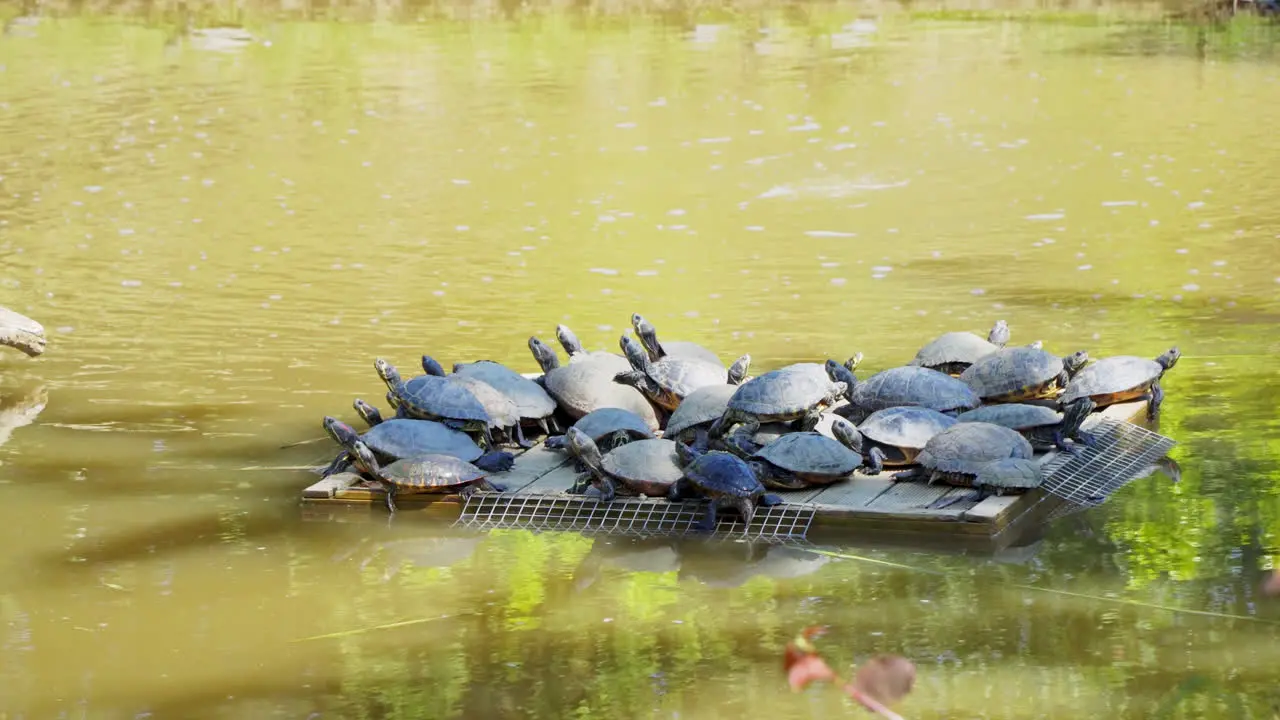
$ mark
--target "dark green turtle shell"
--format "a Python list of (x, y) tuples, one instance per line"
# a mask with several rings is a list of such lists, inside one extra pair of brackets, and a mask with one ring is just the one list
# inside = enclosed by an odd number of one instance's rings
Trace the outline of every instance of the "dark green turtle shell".
[(1029, 460), (1033, 458), (1033, 448), (1025, 437), (1016, 431), (999, 425), (977, 422), (955, 424), (933, 436), (917, 457), (918, 463), (926, 468), (948, 473), (976, 474), (982, 466), (989, 462), (1011, 458)]
[(455, 375), (475, 378), (491, 386), (509, 398), (515, 403), (519, 415), (523, 418), (536, 420), (550, 416), (556, 410), (556, 402), (542, 386), (499, 363), (491, 361), (478, 361), (464, 364), (455, 364), (453, 371)]
[(712, 423), (724, 414), (730, 400), (737, 390), (738, 386), (723, 384), (701, 387), (687, 395), (668, 420), (665, 432), (666, 436), (674, 437), (686, 430), (699, 425)]
[(409, 416), (426, 416), (430, 418), (440, 417), (445, 419), (491, 423), (491, 418), (484, 406), (464, 384), (452, 381), (445, 377), (430, 375), (420, 375), (406, 382), (402, 392), (397, 395), (401, 407)]
[(617, 447), (603, 457), (601, 465), (605, 472), (639, 494), (653, 496), (664, 496), (671, 485), (681, 478), (684, 472), (679, 465), (675, 441), (663, 439), (648, 439), (631, 442)]
[(905, 406), (919, 406), (946, 413), (974, 408), (980, 404), (980, 399), (967, 384), (942, 372), (928, 368), (908, 365), (889, 369), (875, 374), (856, 385), (851, 395), (851, 403), (868, 413), (892, 407)]
[(781, 436), (755, 453), (753, 457), (765, 460), (775, 466), (803, 476), (808, 475), (834, 478), (846, 476), (862, 465), (862, 457), (838, 441), (817, 432), (793, 432)]
[(449, 455), (466, 462), (476, 461), (485, 452), (465, 433), (434, 421), (402, 418), (395, 418), (384, 421), (365, 432), (360, 438), (374, 453), (385, 459), (397, 460), (418, 455), (431, 454)]
[(673, 357), (668, 357), (656, 362), (650, 362), (644, 373), (662, 389), (684, 398), (701, 387), (724, 385), (728, 383), (727, 369), (720, 365), (694, 359)]
[(700, 494), (709, 498), (756, 498), (765, 493), (765, 489), (749, 465), (742, 459), (731, 453), (719, 451), (711, 451), (697, 456), (684, 469), (684, 475), (687, 480)]
[(1027, 490), (1039, 487), (1044, 479), (1040, 465), (1034, 461), (1016, 458), (1009, 458), (988, 463), (980, 467), (972, 483), (975, 488), (992, 491), (999, 493), (1006, 490)]
[(1117, 394), (1145, 387), (1155, 382), (1163, 373), (1165, 369), (1161, 364), (1153, 360), (1134, 356), (1112, 356), (1102, 358), (1078, 372), (1068, 385), (1059, 402), (1065, 403), (1083, 397)]
[(960, 377), (982, 400), (1036, 392), (1058, 379), (1065, 372), (1062, 358), (1044, 350), (1030, 347), (1014, 347), (1002, 349), (982, 357), (963, 372)]
[(779, 416), (801, 413), (818, 404), (837, 389), (837, 385), (829, 378), (823, 365), (812, 363), (799, 363), (762, 374), (738, 386), (728, 404), (728, 408), (762, 416)]
[(911, 406), (897, 406), (876, 411), (866, 418), (857, 427), (864, 437), (879, 444), (898, 448), (921, 449), (938, 433), (954, 425), (958, 420), (933, 409)]
[(617, 432), (624, 432), (637, 440), (655, 438), (645, 419), (630, 410), (619, 408), (600, 408), (585, 415), (574, 423), (573, 427), (583, 432), (594, 441), (598, 443), (604, 438)]
[(1020, 431), (1043, 426), (1057, 425), (1063, 421), (1063, 414), (1045, 406), (1020, 403), (1003, 403), (983, 406), (961, 414), (956, 418), (960, 422), (984, 422), (999, 425)]
[(486, 473), (473, 465), (450, 455), (436, 454), (424, 454), (398, 460), (380, 469), (381, 478), (399, 488), (423, 491), (439, 490), (444, 491), (473, 483), (486, 477)]

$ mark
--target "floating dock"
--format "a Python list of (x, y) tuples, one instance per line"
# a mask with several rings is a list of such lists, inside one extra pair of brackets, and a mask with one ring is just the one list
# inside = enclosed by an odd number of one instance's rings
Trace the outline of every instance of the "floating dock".
[[(891, 468), (876, 477), (855, 473), (848, 479), (826, 487), (779, 493), (787, 503), (771, 508), (759, 508), (750, 527), (743, 528), (735, 513), (723, 513), (716, 534), (735, 534), (756, 539), (784, 541), (806, 540), (808, 535), (828, 532), (870, 536), (883, 540), (938, 541), (1004, 547), (1054, 516), (1100, 503), (1110, 493), (1167, 454), (1174, 442), (1144, 429), (1147, 404), (1140, 401), (1109, 406), (1085, 422), (1100, 440), (1099, 449), (1083, 448), (1078, 455), (1051, 452), (1036, 455), (1047, 475), (1046, 488), (1022, 494), (975, 498), (974, 490), (912, 481), (894, 482)], [(640, 536), (689, 534), (706, 511), (703, 502), (621, 497), (608, 505), (591, 496), (566, 494), (579, 475), (567, 452), (547, 449), (541, 443), (519, 454), (512, 470), (491, 477), (506, 488), (503, 493), (477, 493), (465, 501), (458, 495), (406, 494), (397, 496), (398, 515), (419, 512), (479, 529), (515, 528), (576, 531)], [(358, 515), (387, 514), (382, 489), (365, 486), (358, 474), (339, 473), (311, 485), (303, 492), (304, 520), (349, 520)]]

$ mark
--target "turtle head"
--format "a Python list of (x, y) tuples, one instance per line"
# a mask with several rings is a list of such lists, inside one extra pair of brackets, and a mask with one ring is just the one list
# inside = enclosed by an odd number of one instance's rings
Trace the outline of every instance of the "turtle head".
[(624, 355), (630, 363), (633, 369), (640, 371), (645, 371), (650, 363), (650, 358), (647, 352), (640, 342), (633, 338), (627, 335), (621, 335), (619, 343), (620, 347)]
[(1043, 349), (1043, 340), (1037, 340), (1030, 343), (1025, 346), (1025, 347), (1038, 350)]
[(559, 342), (566, 352), (571, 357), (585, 351), (577, 336), (566, 326), (561, 324), (556, 326), (556, 335)]
[(1167, 371), (1176, 365), (1181, 356), (1181, 352), (1176, 345), (1156, 358), (1155, 361), (1163, 367), (1164, 371)]
[(832, 423), (831, 430), (835, 438), (849, 449), (861, 455), (863, 451), (863, 437), (859, 430), (849, 421), (839, 416), (835, 416)]
[(739, 385), (745, 380), (748, 373), (752, 357), (748, 354), (744, 354), (736, 360), (727, 370), (728, 379), (728, 383), (732, 385)]
[(358, 439), (353, 441), (349, 449), (352, 456), (352, 461), (356, 468), (376, 479), (380, 479), (381, 475), (381, 468), (372, 451), (368, 446)]
[(587, 433), (576, 427), (570, 427), (564, 434), (566, 448), (570, 454), (577, 458), (594, 473), (601, 473), (602, 454), (594, 441)]
[(360, 398), (356, 398), (353, 402), (353, 408), (360, 417), (371, 427), (381, 423), (383, 419), (379, 410)]
[(442, 377), (446, 375), (445, 371), (442, 365), (432, 357), (424, 354), (421, 359), (423, 369), (426, 374), (436, 376)]
[(1062, 359), (1065, 372), (1072, 377), (1087, 365), (1089, 361), (1089, 356), (1086, 351), (1080, 350), (1066, 356)]
[(642, 391), (646, 388), (642, 387), (647, 385), (648, 381), (647, 377), (643, 371), (637, 370), (619, 372), (613, 377), (613, 381), (618, 384), (630, 386)]
[(376, 371), (381, 379), (392, 389), (402, 381), (397, 369), (390, 363), (383, 358), (377, 358), (374, 363)]
[(559, 367), (559, 361), (554, 351), (544, 342), (535, 336), (531, 336), (528, 341), (528, 345), (535, 359), (544, 373), (549, 372)]
[(1074, 436), (1081, 427), (1083, 423), (1095, 409), (1096, 405), (1087, 395), (1066, 403), (1062, 407), (1063, 419), (1061, 423), (1061, 431), (1063, 435), (1069, 437)]
[(632, 314), (632, 326), (652, 361), (658, 361), (664, 354), (658, 341), (656, 333), (656, 328), (639, 313)]
[(327, 435), (338, 444), (347, 447), (359, 440), (359, 435), (351, 426), (331, 416), (325, 416), (322, 423), (322, 426)]
[(863, 353), (858, 352), (846, 360), (843, 366), (851, 373), (855, 372), (857, 368), (863, 360)]
[(993, 326), (989, 332), (987, 339), (988, 342), (1003, 348), (1010, 340), (1010, 332), (1008, 324), (1005, 320), (998, 320)]
[(837, 393), (848, 399), (852, 402), (851, 395), (858, 382), (853, 372), (833, 359), (828, 359), (824, 366), (830, 380), (834, 383), (844, 387)]

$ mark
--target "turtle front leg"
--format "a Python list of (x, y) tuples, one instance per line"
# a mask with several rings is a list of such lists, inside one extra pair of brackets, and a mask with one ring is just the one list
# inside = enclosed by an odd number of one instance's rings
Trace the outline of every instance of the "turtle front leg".
[(695, 526), (697, 530), (704, 532), (714, 532), (717, 524), (717, 511), (718, 499), (712, 499), (708, 504), (703, 519)]
[(335, 474), (349, 464), (349, 453), (345, 451), (340, 453), (325, 467), (319, 473), (322, 478)]
[(882, 472), (885, 456), (882, 450), (878, 447), (872, 447), (865, 457), (865, 466), (861, 469), (862, 474), (871, 476), (878, 475)]
[(814, 407), (805, 411), (795, 423), (796, 431), (805, 432), (813, 431), (817, 426), (821, 418), (822, 412), (821, 407)]
[(678, 502), (689, 496), (687, 479), (681, 477), (669, 487), (666, 498), (670, 502)]
[(921, 466), (918, 466), (909, 470), (896, 473), (889, 477), (895, 482), (923, 480), (927, 478), (931, 473)]
[(534, 443), (530, 442), (525, 438), (522, 425), (518, 420), (514, 427), (514, 431), (516, 443), (520, 448), (528, 449), (533, 447)]
[(1073, 444), (1068, 444), (1065, 437), (1060, 429), (1054, 429), (1052, 433), (1052, 441), (1053, 447), (1060, 451), (1066, 452), (1075, 455), (1079, 455), (1081, 451), (1078, 447)]
[(1152, 385), (1149, 394), (1150, 397), (1148, 402), (1147, 415), (1148, 421), (1153, 421), (1158, 418), (1160, 410), (1164, 397), (1164, 393), (1158, 378)]
[(608, 503), (613, 501), (616, 497), (616, 488), (611, 478), (606, 477), (598, 478), (598, 485), (600, 493), (600, 502)]
[(747, 424), (754, 423), (753, 435), (759, 427), (759, 420), (755, 416), (737, 409), (730, 408), (720, 418), (713, 423), (709, 430), (709, 436), (713, 439), (719, 439), (723, 437), (737, 424)]

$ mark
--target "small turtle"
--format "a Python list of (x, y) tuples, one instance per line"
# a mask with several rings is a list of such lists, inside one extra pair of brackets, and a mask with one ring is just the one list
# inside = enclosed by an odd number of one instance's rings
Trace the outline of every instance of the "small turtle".
[[(633, 412), (618, 408), (600, 408), (585, 415), (572, 425), (595, 442), (599, 450), (606, 453), (622, 445), (635, 440), (651, 439), (655, 437), (645, 420)], [(544, 446), (553, 449), (567, 449), (567, 442), (564, 435), (548, 437)]]
[(502, 431), (509, 441), (527, 449), (534, 445), (524, 437), (520, 411), (514, 400), (493, 386), (478, 378), (468, 375), (446, 375), (442, 365), (431, 356), (422, 355), (422, 365), (425, 373), (437, 377), (443, 377), (448, 381), (465, 386), (481, 404), (490, 418), (489, 425), (491, 431), (495, 429)]
[(423, 454), (440, 454), (453, 456), (475, 465), (488, 472), (506, 472), (514, 466), (515, 456), (505, 451), (484, 452), (467, 434), (434, 421), (396, 418), (383, 421), (360, 436), (352, 427), (335, 418), (326, 416), (322, 423), (325, 433), (345, 449), (323, 474), (331, 474), (344, 466), (350, 459), (350, 450), (356, 439), (364, 442), (382, 461), (387, 462)]
[(685, 397), (668, 419), (663, 436), (678, 441), (688, 441), (700, 447), (706, 445), (708, 428), (725, 413), (730, 399), (737, 390), (737, 386), (725, 384), (705, 386), (694, 391)]
[(685, 359), (699, 360), (724, 368), (723, 363), (714, 352), (698, 344), (686, 341), (671, 341), (664, 343), (659, 342), (655, 327), (639, 314), (632, 314), (632, 326), (648, 354), (651, 362), (657, 362), (667, 357)]
[(988, 405), (963, 413), (956, 418), (960, 422), (984, 422), (1004, 426), (1022, 433), (1036, 450), (1056, 449), (1071, 452), (1079, 452), (1076, 446), (1067, 444), (1066, 439), (1070, 438), (1086, 445), (1096, 445), (1096, 441), (1088, 433), (1081, 430), (1081, 425), (1094, 409), (1094, 403), (1086, 396), (1065, 404), (1061, 413), (1039, 405), (1012, 403)]
[(969, 366), (982, 357), (1002, 348), (1008, 343), (1010, 336), (1009, 328), (1005, 320), (998, 320), (991, 329), (986, 339), (967, 331), (945, 333), (921, 348), (909, 365), (929, 368), (957, 377)]
[(857, 368), (861, 363), (863, 359), (863, 353), (857, 352), (843, 363), (843, 367), (851, 373), (855, 372)]
[(1060, 402), (1067, 403), (1083, 397), (1089, 397), (1098, 408), (1121, 402), (1140, 399), (1148, 401), (1147, 418), (1152, 421), (1157, 417), (1164, 395), (1160, 382), (1164, 373), (1175, 365), (1181, 356), (1180, 350), (1175, 346), (1153, 360), (1132, 356), (1115, 356), (1103, 358), (1076, 374), (1061, 397)]
[[(816, 431), (789, 433), (762, 447), (752, 448), (750, 439), (737, 432), (726, 440), (732, 451), (745, 458), (765, 487), (784, 490), (798, 490), (813, 486), (828, 485), (846, 478), (863, 465), (863, 438), (852, 424), (841, 418), (837, 418), (831, 429), (838, 441)], [(868, 475), (878, 474), (882, 466), (883, 454), (877, 447), (870, 451)]]
[(629, 368), (630, 364), (624, 356), (604, 351), (586, 351), (579, 339), (567, 326), (561, 324), (556, 327), (557, 339), (569, 357), (569, 362), (573, 363), (590, 360), (597, 361), (602, 361), (609, 364), (615, 368), (615, 372), (624, 372)]
[(834, 382), (827, 378), (822, 366), (812, 363), (799, 363), (765, 373), (739, 386), (729, 402), (725, 414), (713, 424), (709, 431), (709, 438), (718, 439), (739, 423), (745, 426), (745, 431), (754, 434), (762, 422), (798, 421), (796, 430), (811, 431), (818, 423), (822, 410), (834, 404), (847, 390), (844, 382)]
[(375, 407), (366, 402), (360, 398), (356, 398), (353, 402), (353, 408), (365, 423), (370, 427), (376, 426), (383, 421), (380, 411)]
[(959, 376), (985, 403), (1012, 402), (1057, 396), (1070, 380), (1088, 361), (1088, 354), (1082, 350), (1065, 357), (1060, 357), (1042, 349), (1027, 347), (1013, 347), (995, 351), (979, 359)]
[(1020, 433), (1005, 427), (988, 423), (974, 422), (958, 423), (934, 435), (916, 457), (919, 467), (893, 475), (894, 480), (926, 479), (931, 484), (938, 481), (964, 487), (972, 486), (974, 478), (986, 463), (1011, 458), (1029, 460), (1033, 459), (1033, 450), (1030, 444)]
[(490, 429), (491, 419), (484, 406), (467, 387), (433, 375), (418, 376), (405, 384), (396, 368), (383, 358), (376, 358), (375, 369), (387, 385), (398, 411), (410, 418), (436, 420), (456, 429), (481, 433), (485, 449), (493, 449), (494, 445)]
[(548, 393), (571, 418), (577, 419), (594, 410), (605, 407), (621, 408), (637, 413), (654, 431), (660, 427), (654, 407), (639, 390), (613, 382), (613, 378), (619, 371), (609, 360), (587, 359), (562, 365), (551, 348), (535, 336), (529, 339), (529, 347), (543, 371), (542, 384)]
[(636, 388), (657, 405), (668, 410), (675, 410), (686, 396), (702, 387), (728, 384), (739, 385), (745, 377), (750, 361), (750, 355), (741, 356), (727, 372), (721, 365), (714, 365), (701, 360), (667, 357), (655, 362), (650, 359), (641, 343), (624, 334), (620, 339), (620, 347), (631, 364), (632, 370), (615, 375), (614, 382)]
[(403, 493), (443, 493), (458, 492), (465, 498), (478, 490), (502, 492), (503, 488), (489, 482), (484, 471), (477, 467), (450, 455), (426, 454), (399, 460), (385, 466), (379, 464), (370, 448), (361, 441), (356, 441), (352, 447), (353, 463), (358, 469), (383, 486), (389, 511), (396, 513), (395, 495)]
[(686, 444), (677, 443), (677, 451), (680, 464), (683, 468), (683, 477), (673, 484), (667, 498), (672, 502), (691, 497), (702, 497), (710, 500), (703, 520), (697, 525), (698, 529), (709, 532), (716, 528), (718, 510), (725, 506), (735, 508), (743, 521), (744, 533), (752, 521), (757, 504), (768, 507), (782, 504), (784, 500), (776, 494), (768, 493), (749, 464), (732, 453), (720, 451), (702, 452)]
[(627, 443), (603, 455), (595, 443), (586, 433), (571, 427), (565, 434), (566, 448), (587, 467), (591, 477), (591, 484), (599, 490), (601, 502), (610, 502), (616, 497), (616, 483), (639, 495), (654, 497), (666, 497), (671, 487), (684, 473), (677, 463), (676, 443), (663, 439), (647, 439)]
[(453, 371), (455, 376), (473, 377), (491, 386), (508, 397), (516, 404), (522, 423), (532, 427), (536, 427), (545, 435), (549, 435), (555, 422), (554, 415), (557, 406), (555, 401), (540, 384), (497, 362), (484, 360), (475, 362), (454, 364)]
[(933, 436), (956, 423), (956, 418), (928, 408), (909, 406), (899, 406), (876, 411), (864, 419), (858, 428), (864, 440), (863, 448), (864, 454), (876, 448), (882, 452), (884, 465), (901, 466), (913, 464), (917, 456)]
[(908, 406), (925, 407), (946, 414), (953, 414), (976, 407), (981, 403), (976, 394), (963, 382), (937, 370), (911, 365), (888, 369), (870, 376), (864, 381), (859, 382), (850, 370), (833, 360), (828, 360), (824, 367), (831, 380), (841, 382), (848, 388), (845, 394), (849, 404), (837, 412), (858, 423), (876, 411), (891, 407)]

